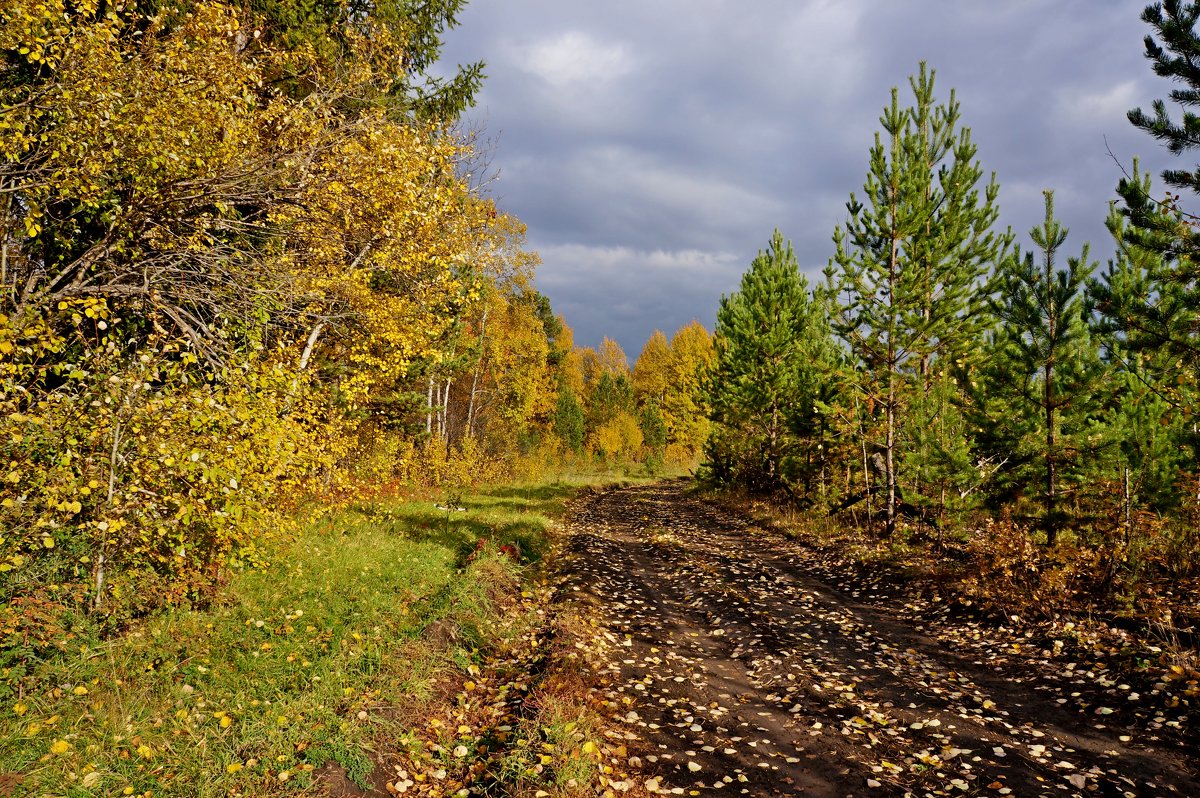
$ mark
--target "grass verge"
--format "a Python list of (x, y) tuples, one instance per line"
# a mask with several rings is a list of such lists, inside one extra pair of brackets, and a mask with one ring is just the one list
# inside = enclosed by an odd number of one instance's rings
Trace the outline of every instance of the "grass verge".
[(118, 637), (102, 640), (80, 633), (65, 651), (0, 671), (0, 796), (253, 796), (417, 792), (448, 795), (477, 793), (487, 784), (544, 782), (555, 793), (590, 783), (598, 770), (578, 755), (594, 748), (586, 708), (537, 691), (554, 632), (545, 605), (548, 590), (527, 583), (551, 548), (552, 528), (578, 483), (562, 482), (554, 485), (497, 488), (422, 501), (382, 500), (333, 511), (304, 526), (280, 552), (270, 570), (233, 575), (220, 605), (203, 610), (177, 611), (145, 619)]

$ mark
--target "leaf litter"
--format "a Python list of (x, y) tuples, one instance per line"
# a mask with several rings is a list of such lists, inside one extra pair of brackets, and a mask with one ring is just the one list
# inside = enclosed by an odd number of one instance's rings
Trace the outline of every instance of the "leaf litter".
[(625, 733), (631, 772), (616, 791), (638, 788), (652, 794), (693, 795), (710, 792), (762, 796), (896, 795), (1135, 796), (1200, 795), (1192, 674), (1181, 668), (1137, 689), (1110, 668), (1111, 639), (1084, 646), (1085, 628), (1053, 628), (1072, 643), (1055, 645), (1046, 629), (956, 617), (938, 596), (911, 596), (864, 582), (854, 570), (759, 525), (745, 515), (687, 493), (684, 481), (597, 491), (577, 500), (567, 524), (568, 544), (559, 566), (557, 601), (586, 608), (596, 623), (589, 660), (596, 671), (593, 702)]

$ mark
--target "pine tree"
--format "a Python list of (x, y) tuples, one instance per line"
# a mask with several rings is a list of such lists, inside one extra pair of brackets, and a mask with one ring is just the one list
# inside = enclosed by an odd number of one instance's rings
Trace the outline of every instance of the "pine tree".
[(930, 374), (924, 390), (916, 392), (909, 408), (909, 419), (903, 430), (902, 467), (922, 489), (910, 499), (921, 513), (937, 527), (940, 546), (947, 514), (957, 513), (966, 507), (968, 496), (981, 485), (983, 477), (973, 455), (968, 420), (961, 407), (961, 400), (955, 378), (944, 369)]
[(732, 479), (760, 493), (791, 489), (798, 476), (803, 481), (806, 450), (819, 444), (814, 435), (819, 426), (815, 404), (824, 373), (835, 353), (823, 303), (810, 292), (789, 243), (776, 231), (767, 250), (760, 252), (742, 278), (738, 292), (721, 298), (714, 337), (715, 362), (704, 380), (702, 392), (715, 426), (706, 449), (710, 472), (718, 478)]
[(647, 461), (649, 465), (661, 465), (667, 442), (667, 429), (658, 401), (651, 400), (643, 405), (637, 416), (638, 426), (642, 433), (643, 443), (647, 450)]
[(992, 310), (1000, 324), (987, 373), (994, 429), (1009, 430), (1007, 455), (1020, 467), (1017, 478), (1030, 483), (1029, 473), (1038, 475), (1042, 484), (1043, 520), (1048, 545), (1054, 545), (1063, 521), (1062, 494), (1063, 478), (1072, 476), (1088, 446), (1087, 435), (1097, 384), (1104, 371), (1088, 323), (1090, 313), (1085, 300), (1085, 282), (1095, 267), (1085, 243), (1079, 258), (1069, 258), (1065, 269), (1057, 268), (1056, 257), (1069, 232), (1054, 217), (1053, 192), (1045, 191), (1045, 221), (1029, 232), (1041, 259), (1035, 263), (1034, 254), (1015, 252), (1002, 262), (995, 278)]
[[(247, 0), (247, 10), (263, 21), (263, 33), (277, 45), (300, 54), (293, 63), (286, 63), (280, 80), (293, 94), (304, 95), (315, 88), (315, 78), (323, 71), (333, 72), (367, 51), (380, 68), (381, 80), (376, 88), (381, 96), (364, 98), (372, 105), (382, 104), (419, 119), (452, 122), (473, 104), (483, 81), (485, 64), (481, 61), (451, 69), (448, 77), (439, 76), (434, 68), (440, 58), (446, 32), (456, 26), (467, 0), (271, 0)], [(149, 7), (166, 6), (164, 0), (150, 0)], [(375, 48), (363, 48), (363, 39), (373, 41)]]
[(881, 406), (883, 414), (883, 469), (886, 482), (886, 535), (895, 531), (900, 495), (898, 444), (905, 407), (913, 385), (925, 386), (935, 360), (961, 358), (979, 334), (980, 280), (990, 264), (1006, 250), (1011, 236), (990, 232), (997, 216), (997, 186), (994, 175), (981, 194), (978, 185), (983, 175), (968, 128), (960, 128), (960, 110), (953, 91), (947, 104), (936, 104), (933, 73), (922, 62), (918, 76), (909, 79), (915, 105), (902, 109), (896, 88), (880, 120), (884, 135), (876, 134), (862, 203), (853, 193), (847, 205), (849, 220), (834, 231), (836, 253), (826, 273), (831, 291), (839, 298), (833, 324), (857, 361), (862, 374), (859, 386), (867, 406)]
[[(585, 416), (587, 445), (590, 450), (604, 458), (622, 458), (636, 453), (642, 444), (642, 435), (637, 421), (633, 387), (626, 371), (604, 369), (593, 386), (587, 399)], [(603, 342), (612, 347), (602, 347), (601, 354), (617, 345), (606, 337)], [(624, 365), (624, 356), (621, 352), (619, 360), (610, 358), (611, 363)]]
[[(1149, 183), (1138, 174), (1135, 163), (1135, 174), (1120, 181), (1117, 191), (1123, 200), (1122, 214), (1131, 222), (1121, 233), (1125, 241), (1160, 258), (1151, 278), (1155, 286), (1140, 302), (1128, 295), (1124, 305), (1101, 306), (1104, 313), (1145, 338), (1158, 338), (1158, 345), (1192, 364), (1200, 364), (1200, 338), (1197, 334), (1200, 315), (1200, 238), (1195, 217), (1180, 210), (1180, 196), (1168, 194), (1163, 201), (1152, 198)], [(1156, 74), (1183, 85), (1169, 93), (1170, 100), (1182, 107), (1182, 119), (1172, 120), (1163, 100), (1154, 101), (1151, 114), (1137, 108), (1127, 112), (1131, 123), (1165, 144), (1171, 153), (1178, 155), (1200, 147), (1200, 116), (1192, 110), (1200, 106), (1200, 36), (1196, 29), (1200, 16), (1200, 3), (1167, 0), (1147, 6), (1141, 17), (1155, 32), (1145, 37), (1145, 52)], [(1161, 175), (1169, 187), (1200, 194), (1200, 166), (1195, 172), (1168, 168)]]
[(1134, 161), (1133, 175), (1121, 181), (1117, 191), (1124, 199), (1124, 206), (1107, 220), (1118, 247), (1118, 270), (1111, 275), (1115, 281), (1103, 280), (1092, 285), (1098, 311), (1105, 317), (1105, 325), (1111, 332), (1120, 336), (1129, 350), (1168, 352), (1174, 357), (1193, 366), (1200, 364), (1200, 297), (1190, 256), (1183, 252), (1190, 227), (1183, 213), (1173, 206), (1160, 204), (1151, 198), (1151, 182)]
[[(1173, 509), (1179, 504), (1177, 476), (1191, 462), (1195, 462), (1194, 436), (1190, 434), (1181, 407), (1190, 404), (1195, 388), (1168, 340), (1185, 334), (1180, 328), (1174, 336), (1162, 336), (1162, 331), (1173, 326), (1162, 321), (1177, 320), (1181, 298), (1178, 284), (1161, 281), (1168, 261), (1162, 254), (1139, 245), (1129, 234), (1130, 223), (1125, 214), (1112, 207), (1106, 223), (1116, 245), (1116, 253), (1102, 276), (1089, 284), (1089, 292), (1101, 315), (1097, 328), (1106, 358), (1114, 372), (1114, 387), (1108, 399), (1108, 422), (1113, 429), (1122, 499), (1121, 516), (1127, 545), (1132, 536), (1135, 513), (1142, 505), (1160, 513)], [(1135, 160), (1132, 181), (1138, 184), (1143, 196), (1150, 196), (1150, 176), (1142, 175)], [(1146, 324), (1147, 320), (1158, 316), (1161, 323)]]
[(564, 445), (577, 455), (582, 453), (585, 434), (585, 417), (583, 409), (578, 399), (569, 387), (560, 388), (552, 418), (552, 428), (555, 435), (562, 441)]
[[(1129, 122), (1166, 144), (1170, 152), (1177, 155), (1200, 146), (1200, 117), (1189, 109), (1200, 106), (1200, 37), (1195, 30), (1200, 19), (1200, 3), (1167, 0), (1146, 6), (1141, 19), (1151, 26), (1161, 40), (1161, 45), (1152, 34), (1144, 37), (1145, 55), (1151, 61), (1154, 73), (1186, 86), (1170, 91), (1169, 98), (1183, 109), (1182, 121), (1171, 120), (1163, 100), (1154, 101), (1152, 115), (1136, 108), (1128, 112)], [(1165, 170), (1162, 177), (1168, 186), (1200, 192), (1200, 168), (1196, 172)]]

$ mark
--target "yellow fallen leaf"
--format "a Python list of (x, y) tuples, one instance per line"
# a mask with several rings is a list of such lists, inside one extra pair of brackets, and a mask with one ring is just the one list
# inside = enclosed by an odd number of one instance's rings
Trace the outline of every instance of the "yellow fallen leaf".
[(50, 749), (50, 753), (58, 755), (64, 754), (71, 748), (67, 741), (60, 739), (51, 744)]

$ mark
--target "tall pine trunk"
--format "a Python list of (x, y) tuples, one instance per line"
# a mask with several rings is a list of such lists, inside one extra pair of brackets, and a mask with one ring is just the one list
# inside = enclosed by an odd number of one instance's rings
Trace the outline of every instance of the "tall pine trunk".
[(895, 310), (897, 298), (897, 284), (900, 277), (898, 216), (899, 188), (894, 182), (892, 187), (891, 226), (891, 238), (889, 256), (887, 286), (891, 329), (887, 330), (887, 363), (886, 444), (885, 462), (887, 490), (885, 537), (892, 537), (896, 531), (897, 497), (896, 459), (897, 389), (896, 382), (899, 365), (899, 355), (895, 342), (898, 322)]
[(1045, 496), (1047, 545), (1052, 547), (1056, 541), (1058, 530), (1058, 521), (1056, 517), (1056, 464), (1055, 451), (1056, 443), (1052, 380), (1053, 374), (1053, 364), (1047, 363), (1045, 367), (1045, 396), (1047, 429), (1046, 434), (1046, 455), (1045, 459), (1046, 469)]
[[(1055, 396), (1053, 388), (1054, 366), (1053, 357), (1047, 357), (1044, 368), (1046, 424), (1047, 428), (1046, 449), (1046, 518), (1047, 546), (1055, 545), (1058, 532), (1058, 522), (1056, 504), (1056, 472)], [(1052, 257), (1048, 254), (1045, 259), (1045, 284), (1047, 288), (1047, 297), (1048, 311), (1047, 316), (1049, 339), (1054, 342), (1057, 336), (1057, 311), (1050, 288), (1053, 277)]]
[(897, 487), (895, 458), (896, 438), (896, 391), (894, 379), (889, 375), (888, 398), (886, 409), (886, 444), (885, 463), (887, 486), (887, 498), (885, 536), (890, 537), (895, 533), (897, 510)]

